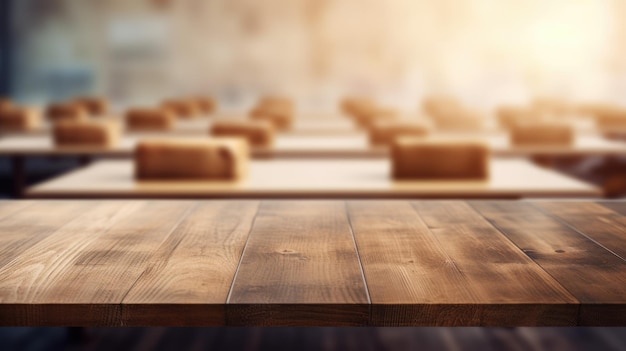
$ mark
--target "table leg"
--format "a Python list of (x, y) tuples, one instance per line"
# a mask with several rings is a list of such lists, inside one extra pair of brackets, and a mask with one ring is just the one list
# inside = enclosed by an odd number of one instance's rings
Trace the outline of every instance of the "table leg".
[(555, 158), (547, 155), (535, 155), (533, 156), (532, 157), (532, 161), (536, 164), (542, 167), (549, 168), (554, 168), (555, 164), (554, 159)]
[(12, 156), (13, 190), (13, 195), (15, 198), (19, 198), (23, 197), (24, 192), (26, 185), (26, 175), (25, 158), (22, 156)]
[(79, 158), (79, 163), (81, 167), (84, 167), (88, 165), (92, 162), (92, 157), (89, 155), (81, 155)]
[(83, 342), (88, 339), (87, 338), (87, 332), (86, 328), (82, 327), (68, 327), (66, 328), (67, 332), (67, 337), (69, 342), (74, 343), (79, 343)]

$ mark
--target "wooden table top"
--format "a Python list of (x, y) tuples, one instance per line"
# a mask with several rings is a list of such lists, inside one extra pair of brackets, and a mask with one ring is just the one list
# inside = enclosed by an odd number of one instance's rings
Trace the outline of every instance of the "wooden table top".
[(385, 159), (359, 160), (313, 159), (305, 160), (283, 159), (253, 160), (250, 165), (249, 174), (244, 180), (234, 182), (172, 181), (136, 181), (133, 176), (133, 162), (129, 160), (110, 160), (98, 162), (27, 189), (25, 196), (32, 198), (509, 198), (532, 197), (599, 197), (603, 195), (599, 188), (548, 169), (539, 167), (524, 159), (493, 159), (491, 166), (491, 178), (487, 181), (392, 181), (391, 176), (391, 162)]
[(510, 201), (347, 201), (341, 200), (301, 201), (127, 201), (24, 201), (0, 202), (0, 325), (21, 326), (55, 325), (78, 326), (124, 326), (147, 325), (176, 326), (234, 325), (263, 326), (301, 325), (446, 326), (515, 326), (626, 325), (626, 203)]
[[(276, 143), (272, 149), (253, 149), (252, 154), (255, 158), (277, 157), (284, 158), (318, 158), (322, 157), (347, 158), (384, 158), (389, 156), (389, 150), (384, 147), (374, 147), (370, 146), (367, 135), (359, 133), (351, 135), (304, 135), (282, 134), (277, 137)], [(468, 134), (448, 133), (439, 135), (447, 139), (467, 139), (482, 140), (491, 146), (493, 155), (507, 157), (547, 155), (552, 156), (599, 156), (626, 155), (626, 142), (606, 139), (595, 135), (580, 136), (573, 147), (511, 147), (508, 138), (505, 134)], [(164, 134), (135, 134), (124, 136), (116, 147), (106, 148), (65, 147), (61, 148), (55, 147), (51, 137), (38, 135), (22, 136), (9, 136), (0, 138), (0, 156), (78, 156), (83, 155), (113, 157), (132, 157), (137, 140), (155, 137), (162, 138)]]

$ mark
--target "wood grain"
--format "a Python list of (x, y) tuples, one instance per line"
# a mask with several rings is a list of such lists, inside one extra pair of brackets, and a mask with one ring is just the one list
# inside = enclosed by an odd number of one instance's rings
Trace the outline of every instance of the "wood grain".
[(299, 201), (281, 202), (265, 201), (261, 205), (247, 243), (231, 292), (227, 314), (229, 325), (367, 325), (369, 299), (343, 201)]
[[(449, 256), (443, 251), (437, 241), (408, 202), (382, 201), (353, 201), (348, 203), (349, 214), (372, 302), (372, 324), (377, 325), (384, 320), (386, 325), (449, 325), (477, 323), (475, 309), (471, 306), (475, 299), (472, 292), (463, 284), (465, 280), (462, 274), (457, 270)], [(451, 285), (460, 287), (451, 289)]]
[(11, 206), (3, 206), (2, 213), (0, 220), (0, 246), (0, 267), (4, 266), (23, 253), (25, 250), (43, 240), (71, 220), (75, 219), (78, 213), (88, 211), (93, 207), (91, 203), (84, 201), (73, 201), (71, 202), (65, 202), (61, 207), (57, 203), (41, 202), (34, 203), (26, 202), (18, 202)]
[(624, 243), (624, 217), (617, 203), (606, 205), (591, 202), (417, 201), (264, 201), (88, 201), (0, 202), (0, 325), (9, 326), (134, 326), (139, 325), (184, 326), (230, 325), (235, 326), (367, 326), (501, 326), (626, 325), (626, 299), (623, 293), (626, 282), (626, 263), (617, 252)]
[(1, 221), (11, 216), (16, 213), (18, 213), (34, 203), (33, 201), (18, 201), (0, 200), (0, 221)]
[[(116, 325), (120, 319), (119, 305), (133, 283), (144, 269), (146, 255), (173, 229), (190, 203), (174, 202), (130, 202), (124, 203), (108, 202), (94, 204), (90, 210), (85, 212), (27, 250), (0, 270), (0, 301), (13, 312), (36, 317), (40, 320), (24, 320), (17, 323), (27, 325), (65, 325), (68, 315), (60, 312), (59, 305), (70, 304), (75, 316), (80, 316), (81, 325)], [(22, 310), (31, 302), (38, 312), (30, 314)], [(6, 312), (5, 317), (15, 318)], [(45, 309), (46, 305), (54, 308)]]
[(192, 325), (225, 325), (225, 311), (224, 306), (246, 241), (259, 205), (256, 201), (248, 202), (199, 202), (193, 210), (156, 250), (150, 258), (146, 269), (123, 301), (123, 325), (159, 325), (161, 318), (166, 318), (177, 326)]
[(440, 202), (421, 201), (411, 203), (452, 261), (454, 265), (467, 280), (466, 285), (470, 287), (479, 303), (494, 304), (510, 307), (501, 311), (512, 325), (539, 325), (544, 322), (556, 325), (572, 325), (576, 324), (577, 305), (578, 301), (554, 279), (529, 258), (466, 203), (458, 201)]
[(568, 203), (560, 202), (543, 201), (534, 203), (535, 205), (560, 219), (572, 227), (620, 257), (626, 260), (626, 240), (624, 240), (624, 234), (626, 231), (626, 217), (602, 205), (592, 202), (576, 202)]
[(598, 203), (605, 207), (606, 207), (622, 215), (626, 216), (626, 202), (622, 201), (600, 201), (596, 203)]
[(626, 309), (612, 306), (626, 303), (626, 295), (623, 290), (626, 285), (626, 262), (617, 257), (594, 242), (556, 219), (538, 209), (530, 203), (510, 202), (473, 202), (472, 205), (528, 256), (559, 282), (582, 303), (578, 325), (591, 325), (602, 320), (602, 324), (624, 325), (626, 321)]

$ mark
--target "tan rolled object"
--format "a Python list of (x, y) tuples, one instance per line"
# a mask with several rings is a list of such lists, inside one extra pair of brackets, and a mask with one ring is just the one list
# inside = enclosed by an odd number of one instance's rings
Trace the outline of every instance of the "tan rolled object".
[(295, 109), (295, 104), (293, 100), (289, 98), (285, 97), (275, 96), (265, 97), (260, 99), (257, 106), (264, 108), (280, 108), (288, 110), (290, 113), (294, 113)]
[(434, 124), (436, 129), (444, 131), (478, 131), (483, 130), (485, 126), (486, 118), (481, 114), (465, 106), (456, 98), (449, 96), (435, 96), (425, 98), (422, 103), (422, 108), (426, 115), (430, 117)]
[(135, 152), (135, 177), (139, 180), (167, 180), (171, 179), (204, 180), (234, 180), (243, 178), (247, 172), (249, 160), (249, 146), (244, 138), (209, 138), (193, 140), (186, 139), (174, 140), (148, 140), (140, 142), (137, 146)]
[(126, 112), (125, 119), (127, 129), (134, 131), (167, 131), (171, 130), (175, 127), (176, 119), (174, 112), (166, 109), (131, 109)]
[(346, 97), (341, 102), (340, 107), (343, 112), (350, 117), (355, 118), (359, 116), (365, 115), (373, 111), (377, 108), (376, 104), (372, 100), (365, 98), (360, 98)]
[(48, 119), (54, 122), (67, 121), (80, 121), (85, 120), (89, 117), (89, 113), (85, 107), (79, 104), (71, 102), (69, 103), (59, 103), (51, 104), (47, 107), (46, 111), (46, 115)]
[(344, 113), (350, 116), (352, 115), (353, 111), (357, 108), (358, 108), (360, 102), (363, 101), (367, 101), (364, 99), (357, 98), (355, 97), (345, 97), (339, 101), (339, 109)]
[(371, 144), (375, 146), (382, 146), (391, 145), (393, 141), (399, 137), (406, 137), (410, 136), (417, 137), (424, 137), (430, 134), (431, 128), (426, 122), (412, 121), (382, 120), (384, 121), (377, 121), (371, 126), (369, 134)]
[(294, 116), (292, 111), (288, 108), (275, 106), (276, 107), (257, 107), (251, 111), (250, 116), (253, 120), (265, 120), (271, 122), (277, 130), (287, 130), (291, 128), (294, 122)]
[(216, 100), (210, 97), (199, 97), (194, 99), (197, 106), (200, 111), (204, 114), (211, 114), (216, 112), (218, 107), (217, 104)]
[(57, 146), (74, 146), (89, 147), (102, 147), (106, 148), (116, 146), (121, 136), (121, 126), (117, 121), (111, 120), (85, 120), (83, 121), (62, 121), (55, 124), (53, 132), (55, 144)]
[(538, 111), (528, 107), (514, 106), (502, 106), (497, 109), (496, 114), (500, 127), (509, 130), (513, 129), (517, 124), (523, 123), (534, 122), (539, 121), (543, 119), (542, 113)]
[(563, 100), (558, 99), (554, 98), (536, 98), (532, 103), (532, 108), (536, 111), (540, 113), (546, 113), (553, 116), (564, 116), (575, 112), (575, 108), (570, 104)]
[(84, 107), (90, 115), (95, 116), (103, 116), (109, 113), (109, 102), (105, 98), (97, 97), (82, 97), (76, 99), (74, 102)]
[(393, 144), (392, 151), (392, 157), (393, 179), (408, 180), (412, 179), (423, 180), (487, 180), (489, 176), (490, 152), (489, 147), (484, 143), (472, 141), (457, 141), (417, 138), (398, 138)]
[(485, 129), (485, 118), (477, 113), (459, 110), (459, 114), (444, 115), (436, 116), (438, 117), (433, 116), (432, 119), (437, 129), (443, 131), (479, 131)]
[(275, 96), (271, 96), (260, 99), (256, 106), (256, 109), (278, 111), (280, 111), (292, 116), (296, 116), (295, 115), (296, 110), (295, 103), (292, 99), (285, 97)]
[(618, 106), (606, 103), (587, 103), (583, 104), (580, 104), (574, 108), (577, 113), (578, 113), (595, 117), (604, 114), (608, 113), (609, 114), (614, 113), (620, 110), (620, 107)]
[(575, 130), (572, 124), (552, 122), (530, 122), (515, 125), (510, 132), (511, 144), (517, 146), (572, 146), (575, 142)]
[(167, 100), (162, 103), (161, 106), (162, 109), (173, 112), (176, 117), (185, 119), (194, 118), (200, 116), (202, 113), (197, 103), (191, 99), (187, 100), (180, 99), (182, 100)]
[(274, 145), (275, 139), (275, 127), (270, 121), (258, 120), (217, 120), (212, 124), (210, 132), (213, 136), (220, 137), (244, 137), (253, 147), (270, 148)]
[(607, 108), (600, 110), (601, 109), (596, 110), (594, 115), (597, 127), (603, 130), (611, 131), (609, 129), (622, 129), (626, 128), (626, 109), (614, 107), (615, 108)]
[(449, 96), (431, 96), (423, 99), (422, 104), (422, 111), (426, 114), (431, 117), (447, 116), (453, 113), (464, 108), (459, 100), (453, 97)]
[(42, 118), (41, 113), (38, 109), (14, 106), (9, 108), (0, 109), (0, 131), (13, 131), (17, 132), (22, 131), (29, 131), (34, 130), (41, 126), (42, 122)]
[(391, 108), (384, 108), (378, 107), (368, 111), (363, 111), (360, 113), (353, 116), (357, 124), (365, 128), (369, 128), (375, 123), (382, 121), (389, 121), (396, 120), (400, 117), (400, 113), (396, 110)]
[(6, 98), (0, 98), (0, 110), (10, 109), (11, 108), (15, 107), (15, 106), (11, 100)]

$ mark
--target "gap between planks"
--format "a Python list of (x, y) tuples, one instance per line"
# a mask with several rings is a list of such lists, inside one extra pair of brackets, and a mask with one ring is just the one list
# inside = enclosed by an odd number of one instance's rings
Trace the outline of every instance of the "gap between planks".
[[(582, 302), (578, 299), (574, 293), (567, 288), (553, 275), (546, 269), (538, 263), (530, 256), (505, 233), (505, 231), (475, 208), (472, 201), (467, 201), (468, 206), (479, 216), (485, 220), (498, 232), (508, 241), (517, 248), (534, 263), (537, 267), (543, 271), (555, 281), (568, 293), (578, 302), (576, 308), (576, 324), (579, 325), (581, 318), (581, 308)], [(548, 217), (553, 218), (553, 216), (542, 211), (530, 201), (520, 201), (530, 205), (541, 213), (548, 216)]]
[(234, 286), (245, 254), (247, 249), (251, 234), (254, 228), (259, 212), (264, 201), (258, 201), (257, 207), (248, 232), (246, 238), (236, 269), (228, 292), (225, 304), (227, 305), (231, 303), (230, 302)]
[(362, 279), (364, 284), (368, 305), (372, 306), (372, 302), (369, 289), (363, 266), (360, 253), (356, 239), (349, 210), (348, 201), (344, 201), (344, 208), (346, 213), (348, 224), (350, 230), (351, 236), (356, 254)]

